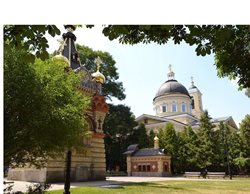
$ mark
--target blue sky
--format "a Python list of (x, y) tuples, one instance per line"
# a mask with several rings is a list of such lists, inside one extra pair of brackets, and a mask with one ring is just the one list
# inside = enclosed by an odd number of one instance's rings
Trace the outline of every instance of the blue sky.
[[(226, 78), (221, 79), (216, 76), (216, 71), (214, 64), (213, 56), (197, 57), (193, 48), (183, 44), (179, 45), (168, 44), (160, 46), (155, 44), (147, 45), (122, 45), (115, 41), (110, 41), (103, 36), (99, 27), (98, 29), (77, 29), (75, 33), (78, 38), (77, 43), (85, 45), (97, 50), (107, 51), (112, 55), (116, 62), (120, 78), (124, 85), (127, 98), (121, 102), (113, 101), (116, 103), (120, 103), (128, 105), (136, 116), (138, 116), (144, 113), (153, 114), (152, 100), (156, 92), (160, 86), (167, 78), (168, 65), (172, 63), (176, 79), (181, 83), (188, 88), (190, 84), (190, 76), (194, 77), (195, 85), (199, 88), (203, 95), (203, 106), (208, 109), (211, 116), (216, 117), (231, 115), (238, 124), (250, 110), (250, 99), (245, 96), (243, 92), (238, 92), (236, 83), (230, 81)], [(212, 0), (201, 3), (196, 0), (183, 0), (175, 1), (155, 0), (157, 1), (148, 0), (140, 1), (128, 0), (124, 3), (119, 3), (115, 0), (108, 0), (104, 1), (94, 0), (81, 3), (75, 2), (71, 4), (63, 1), (52, 1), (41, 3), (37, 6), (32, 0), (22, 1), (12, 0), (1, 3), (0, 24), (55, 24), (60, 25), (63, 33), (63, 24), (249, 24), (250, 12), (247, 0), (227, 1), (225, 6), (225, 1)], [(58, 48), (57, 38), (49, 38), (50, 52)], [(0, 58), (3, 58), (3, 48), (1, 44), (0, 49)], [(3, 31), (0, 31), (1, 40), (3, 40)], [(0, 74), (1, 83), (3, 83), (3, 74)], [(0, 100), (3, 104), (3, 95), (0, 95)], [(9, 14), (9, 8), (10, 6), (13, 14)]]
[[(100, 50), (109, 52), (113, 57), (116, 63), (120, 77), (118, 81), (122, 81), (125, 89), (126, 99), (122, 101), (114, 99), (112, 103), (119, 104), (124, 104), (130, 107), (135, 116), (139, 116), (144, 113), (149, 114), (154, 114), (152, 102), (154, 96), (161, 84), (167, 80), (168, 65), (171, 64), (175, 73), (175, 78), (187, 88), (191, 85), (190, 77), (193, 76), (195, 84), (200, 90), (202, 94), (203, 108), (208, 110), (210, 116), (215, 117), (232, 116), (237, 124), (245, 117), (245, 115), (250, 113), (250, 99), (246, 97), (243, 91), (238, 91), (238, 87), (235, 81), (231, 81), (226, 78), (218, 78), (214, 63), (214, 59), (212, 55), (203, 57), (195, 55), (195, 48), (189, 46), (184, 43), (179, 45), (175, 45), (171, 42), (164, 45), (151, 44), (123, 45), (116, 41), (110, 41), (101, 34), (101, 26), (99, 25), (92, 29), (81, 28), (77, 28), (75, 32), (78, 44), (86, 45), (95, 50)], [(53, 51), (58, 48), (58, 44), (57, 40), (60, 36), (53, 38), (49, 38), (49, 42), (50, 46), (49, 51)], [(64, 30), (63, 26), (59, 26), (63, 34)]]

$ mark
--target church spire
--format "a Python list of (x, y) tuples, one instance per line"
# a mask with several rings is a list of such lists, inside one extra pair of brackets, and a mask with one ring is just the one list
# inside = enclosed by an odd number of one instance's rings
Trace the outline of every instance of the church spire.
[(81, 65), (81, 64), (75, 44), (76, 38), (76, 36), (72, 33), (75, 31), (76, 27), (73, 25), (66, 25), (64, 26), (67, 32), (62, 35), (62, 39), (58, 40), (60, 44), (58, 51), (59, 55), (57, 56), (62, 56), (66, 58), (67, 58), (68, 62), (70, 67), (74, 70), (78, 69)]
[(194, 87), (194, 83), (193, 76), (191, 76), (191, 87)]
[(191, 85), (189, 89), (197, 88), (194, 84), (194, 78), (195, 77), (191, 76)]
[(173, 65), (169, 64), (169, 71), (167, 75), (168, 76), (168, 80), (174, 80), (175, 78), (175, 74), (172, 70), (172, 66)]

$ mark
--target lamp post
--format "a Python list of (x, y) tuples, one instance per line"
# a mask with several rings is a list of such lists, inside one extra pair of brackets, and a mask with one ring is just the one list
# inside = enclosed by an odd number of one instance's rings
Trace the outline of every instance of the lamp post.
[(70, 180), (71, 164), (71, 154), (72, 156), (71, 150), (68, 150), (66, 158), (66, 168), (65, 179), (64, 186), (64, 190), (63, 194), (70, 194)]

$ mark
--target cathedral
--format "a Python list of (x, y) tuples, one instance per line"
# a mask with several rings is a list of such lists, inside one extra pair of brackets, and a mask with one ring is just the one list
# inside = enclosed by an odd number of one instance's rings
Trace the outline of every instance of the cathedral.
[[(155, 115), (143, 114), (136, 119), (137, 122), (144, 124), (148, 133), (152, 130), (156, 135), (154, 139), (154, 148), (149, 148), (139, 149), (138, 144), (129, 145), (125, 153), (127, 160), (127, 170), (128, 176), (156, 176), (160, 177), (165, 176), (171, 176), (171, 155), (166, 154), (164, 149), (159, 149), (159, 139), (157, 136), (158, 131), (164, 128), (167, 123), (172, 123), (176, 131), (183, 131), (185, 127), (190, 126), (195, 130), (200, 126), (200, 118), (203, 111), (202, 100), (202, 94), (199, 89), (195, 86), (192, 77), (191, 83), (191, 87), (187, 90), (185, 86), (184, 86), (175, 79), (175, 74), (172, 70), (171, 65), (169, 67), (168, 80), (163, 83), (158, 90), (153, 100)], [(237, 127), (232, 117), (226, 117), (214, 118), (210, 121), (217, 127), (222, 122), (228, 126), (232, 130), (237, 130)]]
[[(98, 56), (96, 60), (97, 71), (91, 74), (85, 66), (81, 64), (75, 44), (76, 38), (74, 34), (75, 27), (72, 25), (65, 25), (67, 32), (62, 35), (62, 39), (58, 41), (61, 43), (58, 51), (58, 55), (54, 56), (53, 60), (58, 60), (65, 61), (68, 65), (65, 70), (71, 69), (76, 73), (83, 71), (85, 76), (82, 79), (79, 88), (84, 94), (89, 96), (91, 100), (91, 105), (89, 109), (83, 113), (87, 121), (88, 127), (91, 133), (90, 137), (84, 138), (82, 141), (82, 145), (86, 148), (84, 151), (80, 152), (72, 150), (71, 165), (70, 172), (71, 181), (106, 180), (106, 166), (104, 142), (103, 124), (106, 114), (108, 111), (108, 106), (102, 93), (102, 85), (105, 81), (104, 75), (99, 71), (101, 60)], [(65, 178), (65, 165), (66, 161), (65, 157), (50, 158), (43, 169), (39, 169), (28, 165), (22, 168), (9, 169), (8, 176), (8, 180), (15, 180), (37, 182), (45, 182), (49, 183), (54, 182), (63, 182)]]
[[(168, 79), (160, 86), (153, 100), (153, 108), (155, 112), (155, 115), (143, 114), (136, 118), (136, 122), (144, 124), (148, 132), (152, 130), (156, 133), (168, 123), (172, 123), (176, 131), (182, 131), (185, 127), (190, 126), (194, 129), (198, 129), (200, 122), (199, 123), (200, 117), (203, 111), (202, 98), (202, 93), (194, 84), (193, 78), (191, 78), (191, 85), (188, 89), (180, 83), (175, 79), (175, 74), (172, 69), (171, 65), (169, 65)], [(222, 122), (228, 125), (230, 129), (237, 129), (237, 126), (231, 116), (226, 117), (214, 118), (210, 121), (217, 127), (221, 121)]]

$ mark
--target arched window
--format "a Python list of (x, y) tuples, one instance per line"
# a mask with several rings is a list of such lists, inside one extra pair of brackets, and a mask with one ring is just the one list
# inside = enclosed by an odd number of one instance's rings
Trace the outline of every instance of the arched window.
[(182, 102), (182, 107), (181, 105), (182, 112), (187, 112), (187, 108), (185, 102)]
[(192, 97), (192, 103), (191, 104), (193, 110), (195, 107), (194, 100)]
[(167, 104), (164, 102), (162, 105), (162, 112), (167, 112)]
[(177, 112), (177, 105), (175, 101), (173, 101), (172, 104), (172, 112)]

